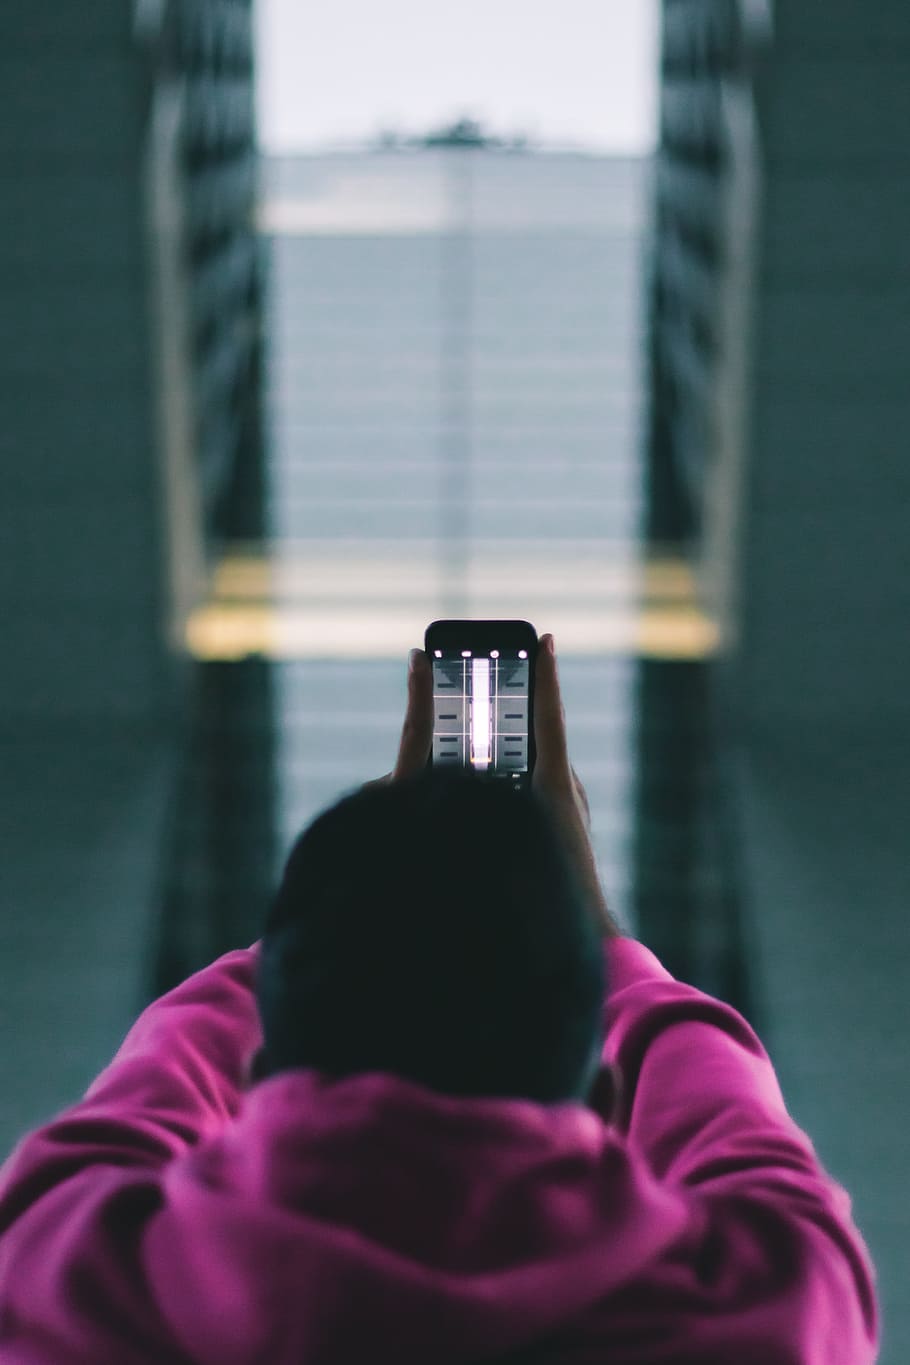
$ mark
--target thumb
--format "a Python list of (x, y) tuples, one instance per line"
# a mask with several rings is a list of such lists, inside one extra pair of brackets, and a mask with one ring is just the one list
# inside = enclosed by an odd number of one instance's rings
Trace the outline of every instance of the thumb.
[(433, 730), (433, 686), (432, 671), (428, 657), (423, 650), (412, 649), (409, 656), (407, 687), (408, 691), (405, 716), (396, 764), (392, 775), (394, 779), (417, 775), (425, 768), (431, 749)]
[(536, 750), (536, 772), (546, 784), (565, 782), (569, 787), (572, 783), (571, 768), (568, 756), (564, 708), (561, 697), (555, 654), (555, 646), (552, 634), (540, 636), (535, 672), (534, 727)]

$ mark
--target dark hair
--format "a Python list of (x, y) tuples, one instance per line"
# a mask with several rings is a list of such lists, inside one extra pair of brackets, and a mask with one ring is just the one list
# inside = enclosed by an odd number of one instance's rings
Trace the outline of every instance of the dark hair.
[(374, 1070), (393, 1073), (447, 1094), (529, 1098), (543, 1103), (582, 1097), (595, 1044), (601, 1039), (605, 981), (602, 942), (548, 813), (536, 795), (511, 791), (502, 779), (429, 771), (415, 778), (359, 790), (319, 815), (294, 844), (263, 935), (258, 987), (267, 1073), (305, 1066), (338, 1076)]

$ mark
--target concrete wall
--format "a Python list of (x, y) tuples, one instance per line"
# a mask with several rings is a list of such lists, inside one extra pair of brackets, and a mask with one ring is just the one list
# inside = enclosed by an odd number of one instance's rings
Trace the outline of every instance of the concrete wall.
[[(910, 407), (910, 187), (910, 11), (896, 0), (865, 6), (842, 0), (824, 6), (755, 0), (665, 0), (652, 356), (651, 531), (687, 539), (707, 610), (717, 617), (723, 648), (712, 678), (723, 799), (713, 823), (733, 831), (733, 860), (740, 868), (737, 927), (751, 1013), (772, 1050), (790, 1107), (851, 1195), (879, 1269), (885, 1322), (883, 1362), (910, 1360), (910, 1202), (903, 1173), (910, 1113), (904, 1061), (910, 1029), (906, 984), (910, 967), (910, 864), (904, 831), (910, 762), (907, 680), (910, 663), (910, 464), (906, 457)], [(712, 911), (703, 898), (695, 917), (706, 932)]]
[(5, 415), (0, 440), (0, 588), (4, 621), (3, 716), (147, 719), (159, 704), (162, 682), (158, 621), (162, 589), (158, 564), (160, 497), (154, 460), (154, 432), (147, 316), (142, 181), (143, 94), (127, 2), (79, 5), (79, 24), (18, 0), (8, 0), (0, 18), (0, 74), (7, 110), (0, 133), (5, 208), (0, 222), (0, 401)]
[(750, 685), (749, 709), (754, 722), (800, 721), (888, 730), (906, 715), (906, 624), (910, 607), (910, 541), (906, 511), (910, 498), (906, 434), (910, 412), (905, 375), (910, 346), (910, 189), (906, 180), (910, 157), (905, 130), (910, 124), (910, 13), (889, 4), (889, 26), (868, 25), (868, 13), (842, 5), (816, 25), (797, 21), (792, 6), (782, 6), (774, 48), (762, 71), (758, 89), (763, 155), (764, 206), (759, 245), (759, 304), (754, 348), (752, 450), (748, 477), (743, 659)]
[(910, 1360), (910, 1207), (904, 1170), (910, 1112), (905, 1059), (910, 1026), (906, 989), (910, 964), (910, 868), (905, 831), (910, 752), (907, 688), (910, 605), (910, 465), (907, 455), (910, 397), (906, 375), (910, 343), (910, 146), (910, 11), (894, 2), (864, 8), (843, 2), (823, 7), (778, 5), (771, 47), (756, 76), (763, 206), (759, 223), (747, 460), (742, 488), (738, 644), (728, 674), (753, 970), (768, 1037), (792, 1109), (854, 1198), (855, 1213), (878, 1263), (885, 1318), (884, 1363)]
[(35, 6), (24, 0), (6, 0), (0, 11), (0, 85), (5, 94), (0, 150), (4, 203), (0, 224), (0, 409), (0, 614), (3, 624), (3, 660), (0, 666), (0, 998), (0, 1148), (6, 1149), (22, 1130), (77, 1096), (117, 1043), (141, 996), (157, 860), (172, 764), (173, 671), (161, 630), (167, 588), (161, 550), (163, 513), (157, 458), (153, 347), (149, 318), (142, 158), (146, 95), (128, 0), (90, 0), (77, 6)]

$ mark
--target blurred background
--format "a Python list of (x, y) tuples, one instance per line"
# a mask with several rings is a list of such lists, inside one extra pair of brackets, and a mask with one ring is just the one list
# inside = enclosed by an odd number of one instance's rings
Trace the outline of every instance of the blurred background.
[(411, 0), (301, 7), (295, 0), (97, 0), (60, 7), (6, 0), (0, 12), (2, 216), (0, 220), (0, 549), (3, 637), (0, 701), (0, 1144), (5, 1152), (20, 1134), (81, 1094), (144, 1002), (227, 948), (253, 940), (290, 840), (320, 807), (393, 763), (404, 701), (406, 652), (435, 616), (521, 616), (556, 634), (575, 765), (588, 789), (602, 877), (617, 916), (677, 974), (738, 1005), (767, 1041), (792, 1111), (847, 1188), (880, 1270), (887, 1365), (910, 1360), (910, 1206), (905, 1178), (908, 1124), (910, 463), (906, 460), (910, 339), (910, 9), (894, 0), (862, 8), (845, 0), (643, 0), (632, 7), (573, 0), (534, 12), (512, 0), (430, 7)]

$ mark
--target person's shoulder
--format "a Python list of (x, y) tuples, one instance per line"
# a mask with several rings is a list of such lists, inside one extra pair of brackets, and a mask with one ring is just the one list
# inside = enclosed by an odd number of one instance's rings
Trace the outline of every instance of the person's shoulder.
[(659, 982), (673, 982), (673, 978), (654, 953), (641, 942), (630, 936), (613, 936), (604, 940), (610, 992), (615, 992), (635, 985)]

